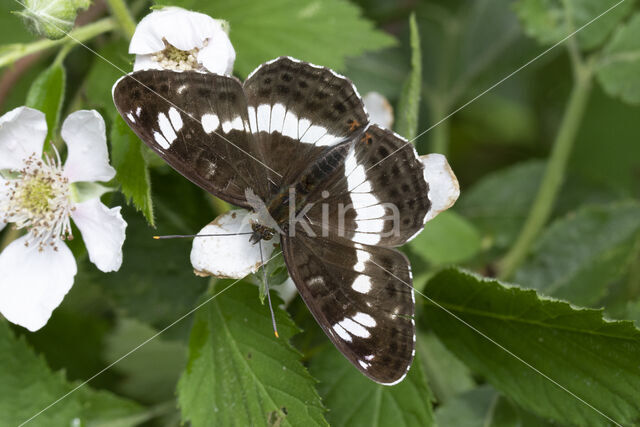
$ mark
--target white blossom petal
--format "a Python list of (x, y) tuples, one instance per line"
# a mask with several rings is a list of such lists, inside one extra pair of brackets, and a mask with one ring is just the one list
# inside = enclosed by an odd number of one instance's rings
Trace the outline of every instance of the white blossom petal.
[(235, 51), (227, 35), (224, 31), (219, 31), (210, 38), (207, 46), (201, 49), (198, 53), (197, 61), (205, 67), (210, 72), (223, 75), (231, 75), (236, 57)]
[(163, 39), (178, 49), (186, 51), (196, 48), (201, 49), (204, 45), (204, 41), (212, 37), (219, 32), (223, 32), (221, 23), (207, 15), (175, 7), (167, 7), (154, 11), (143, 18), (137, 26), (129, 47), (129, 54), (152, 54), (165, 49)]
[[(217, 277), (242, 278), (257, 271), (261, 265), (260, 249), (259, 245), (262, 245), (264, 261), (268, 261), (279, 239), (276, 235), (270, 240), (261, 242), (254, 245), (249, 242), (250, 235), (208, 237), (198, 237), (194, 238), (191, 254), (191, 262), (196, 274), (204, 276), (212, 275)], [(217, 234), (248, 233), (252, 232), (251, 221), (258, 217), (245, 210), (234, 210), (219, 216), (211, 223), (203, 228), (198, 234)]]
[(103, 272), (117, 271), (122, 263), (122, 248), (125, 238), (125, 231), (127, 224), (122, 217), (119, 206), (109, 209), (96, 198), (82, 203), (76, 204), (71, 216), (81, 233), (91, 261)]
[(0, 169), (18, 169), (22, 168), (24, 160), (34, 154), (37, 159), (41, 158), (45, 138), (47, 134), (47, 125), (45, 116), (41, 111), (26, 107), (18, 107), (0, 117)]
[(52, 246), (48, 246), (41, 252), (35, 247), (25, 247), (26, 235), (8, 245), (0, 255), (0, 312), (11, 322), (22, 326), (31, 331), (35, 331), (43, 327), (47, 322), (53, 311), (61, 302), (72, 286), (77, 269), (76, 263), (72, 253), (62, 241), (58, 241), (57, 252)]
[(109, 159), (107, 149), (105, 123), (99, 113), (94, 110), (81, 110), (73, 113), (67, 117), (62, 126), (61, 135), (68, 147), (68, 156), (64, 166), (64, 174), (71, 182), (86, 181), (110, 181), (115, 175), (115, 170), (109, 164)]
[(134, 62), (133, 71), (145, 70), (150, 69), (162, 69), (162, 65), (153, 59), (152, 55), (148, 54), (149, 55), (137, 55)]
[[(9, 197), (6, 185), (7, 181), (0, 176), (0, 206), (2, 206), (4, 201)], [(4, 214), (3, 209), (0, 209), (0, 232), (4, 229), (7, 224), (5, 221), (5, 217), (6, 218)]]
[(390, 129), (392, 128), (394, 120), (393, 109), (388, 101), (384, 96), (377, 92), (369, 92), (364, 96), (363, 101), (371, 122), (385, 128)]
[(431, 208), (427, 214), (425, 222), (431, 220), (441, 212), (451, 207), (455, 202), (459, 196), (460, 192), (459, 184), (444, 155), (438, 154), (428, 154), (420, 157), (424, 166), (424, 177), (429, 185), (428, 197), (431, 203)]

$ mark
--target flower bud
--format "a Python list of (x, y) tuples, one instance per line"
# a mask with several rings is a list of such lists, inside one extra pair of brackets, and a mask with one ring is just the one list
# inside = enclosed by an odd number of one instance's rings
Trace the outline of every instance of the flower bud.
[(60, 39), (73, 29), (74, 23), (79, 9), (86, 9), (90, 4), (90, 0), (24, 0), (25, 9), (17, 13), (23, 17), (27, 26), (34, 34), (51, 39)]

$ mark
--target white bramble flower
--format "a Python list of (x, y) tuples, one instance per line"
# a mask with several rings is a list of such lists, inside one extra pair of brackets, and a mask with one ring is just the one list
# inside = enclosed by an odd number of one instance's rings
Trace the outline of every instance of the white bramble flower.
[[(262, 264), (262, 260), (266, 261), (270, 259), (275, 245), (279, 244), (279, 238), (276, 234), (270, 241), (263, 241), (255, 245), (249, 242), (249, 237), (246, 233), (252, 232), (252, 222), (258, 221), (258, 216), (244, 209), (240, 209), (227, 212), (217, 217), (214, 221), (203, 228), (198, 234), (203, 235), (219, 234), (222, 236), (210, 237), (199, 237), (194, 239), (191, 254), (191, 262), (196, 274), (202, 276), (210, 276), (240, 279), (252, 273), (256, 273)], [(259, 245), (262, 245), (262, 259)]]
[(388, 100), (384, 96), (377, 92), (369, 92), (362, 98), (370, 119), (371, 123), (377, 124), (388, 129), (392, 129), (394, 121), (394, 114), (393, 109)]
[(166, 7), (155, 11), (144, 17), (138, 25), (130, 43), (129, 54), (136, 54), (134, 66), (134, 71), (145, 69), (166, 69), (176, 71), (193, 70), (204, 71), (225, 75), (231, 75), (235, 59), (235, 51), (225, 30), (226, 22), (214, 19), (204, 14), (191, 11), (176, 7)]
[(108, 189), (92, 182), (112, 180), (116, 172), (109, 164), (104, 121), (97, 112), (84, 110), (73, 113), (64, 121), (61, 132), (68, 149), (67, 159), (63, 166), (57, 152), (51, 157), (43, 154), (43, 145), (48, 130), (43, 112), (21, 106), (0, 117), (0, 219), (0, 231), (9, 223), (14, 223), (17, 228), (27, 230), (26, 234), (10, 243), (0, 254), (0, 313), (11, 322), (35, 331), (43, 327), (72, 286), (77, 269), (75, 258), (63, 240), (73, 239), (70, 221), (72, 218), (81, 233), (91, 261), (103, 272), (116, 271), (121, 267), (126, 224), (120, 213), (120, 207), (110, 209), (101, 203), (100, 196)]

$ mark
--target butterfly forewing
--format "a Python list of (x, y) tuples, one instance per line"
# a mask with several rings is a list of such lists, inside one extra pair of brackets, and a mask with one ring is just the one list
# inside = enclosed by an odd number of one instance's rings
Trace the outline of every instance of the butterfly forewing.
[(306, 215), (317, 234), (339, 238), (344, 238), (358, 243), (394, 247), (404, 244), (423, 229), (426, 217), (431, 205), (428, 196), (429, 187), (424, 176), (424, 167), (413, 146), (405, 139), (388, 130), (372, 124), (353, 142), (341, 168), (337, 169), (322, 187), (322, 192), (316, 192), (309, 202), (315, 204)]
[[(270, 165), (272, 178), (282, 185), (288, 185), (294, 182), (301, 172), (326, 152), (328, 148), (352, 139), (361, 133), (368, 120), (360, 96), (351, 81), (327, 68), (314, 66), (288, 57), (282, 57), (262, 65), (255, 70), (244, 83), (244, 87), (249, 108), (249, 117), (252, 131), (259, 144), (265, 161)], [(283, 177), (273, 176), (275, 171)]]
[(250, 130), (246, 101), (242, 86), (236, 78), (195, 72), (176, 72), (160, 70), (147, 70), (133, 73), (121, 79), (114, 87), (114, 102), (125, 121), (143, 141), (180, 173), (209, 192), (235, 205), (246, 207), (245, 193), (248, 188), (263, 198), (269, 198), (267, 174), (268, 168), (263, 160)]
[(412, 362), (415, 350), (414, 299), (410, 266), (405, 256), (397, 250), (320, 238), (311, 238), (302, 233), (292, 237), (286, 237), (282, 239), (284, 257), (291, 276), (308, 308), (329, 338), (356, 368), (375, 381), (385, 384), (393, 384), (404, 378)]

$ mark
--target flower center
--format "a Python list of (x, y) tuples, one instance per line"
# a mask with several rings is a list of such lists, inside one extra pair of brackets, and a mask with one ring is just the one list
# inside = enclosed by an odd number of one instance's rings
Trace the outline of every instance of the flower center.
[[(173, 46), (164, 39), (165, 49), (152, 55), (152, 59), (160, 64), (165, 69), (170, 69), (176, 71), (199, 70), (203, 67), (197, 62), (197, 56), (200, 49), (196, 48), (186, 51), (181, 50)], [(209, 40), (205, 40), (204, 45), (206, 46)]]
[(16, 178), (5, 181), (6, 188), (4, 192), (8, 196), (0, 201), (0, 209), (4, 214), (6, 222), (13, 222), (18, 229), (25, 228), (29, 231), (29, 237), (25, 244), (38, 246), (41, 252), (47, 244), (57, 249), (56, 244), (62, 239), (73, 239), (70, 224), (70, 214), (73, 208), (70, 185), (67, 178), (63, 176), (59, 158), (55, 160), (48, 157), (41, 159), (32, 154), (25, 162), (25, 166), (18, 173)]

